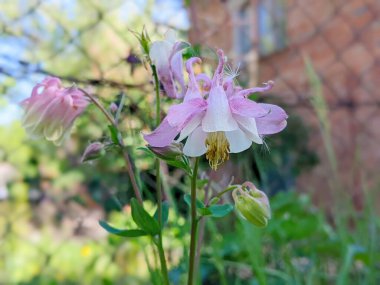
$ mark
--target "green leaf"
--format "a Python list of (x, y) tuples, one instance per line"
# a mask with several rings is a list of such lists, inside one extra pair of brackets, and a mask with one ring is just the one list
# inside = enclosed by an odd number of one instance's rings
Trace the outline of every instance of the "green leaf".
[(159, 225), (157, 221), (146, 212), (142, 205), (140, 205), (136, 199), (132, 197), (131, 203), (132, 213), (132, 217), (135, 222), (141, 229), (145, 231), (152, 236), (158, 234), (160, 231)]
[(148, 234), (144, 231), (139, 229), (129, 229), (131, 230), (123, 229), (118, 229), (109, 225), (106, 221), (100, 220), (99, 223), (100, 226), (108, 232), (115, 235), (125, 237), (134, 237), (145, 236)]
[(111, 139), (114, 144), (119, 144), (119, 140), (120, 136), (118, 129), (114, 126), (112, 125), (108, 125), (108, 127), (110, 131)]
[[(165, 224), (168, 220), (169, 210), (169, 205), (168, 201), (164, 201), (162, 204), (162, 228), (163, 228)], [(157, 209), (154, 215), (154, 217), (158, 222), (158, 209)]]
[[(203, 202), (198, 199), (196, 199), (196, 206), (198, 213), (202, 216), (212, 215), (209, 209), (205, 206)], [(191, 196), (189, 194), (185, 194), (184, 199), (186, 203), (190, 208), (191, 206)]]
[(227, 215), (234, 209), (233, 205), (229, 204), (225, 204), (221, 205), (213, 205), (208, 208), (210, 210), (212, 217), (217, 217), (215, 218), (223, 217)]
[[(190, 208), (191, 206), (191, 196), (189, 194), (185, 194), (184, 197), (184, 199), (186, 203)], [(196, 206), (198, 209), (202, 209), (206, 207), (205, 206), (203, 202), (198, 199), (196, 199)]]

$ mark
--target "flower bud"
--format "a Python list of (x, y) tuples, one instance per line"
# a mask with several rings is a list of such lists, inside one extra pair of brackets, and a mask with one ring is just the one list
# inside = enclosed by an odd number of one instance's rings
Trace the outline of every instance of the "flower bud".
[(245, 182), (242, 186), (233, 191), (233, 198), (235, 202), (235, 205), (241, 216), (256, 226), (261, 227), (266, 227), (271, 216), (269, 201), (265, 193), (257, 189), (253, 183), (249, 182)]
[(113, 103), (112, 102), (109, 108), (112, 113), (116, 113), (118, 109), (118, 108), (117, 104)]
[(165, 160), (175, 160), (184, 153), (182, 151), (183, 147), (183, 143), (174, 142), (169, 145), (164, 147), (155, 147), (148, 145), (147, 147), (158, 157)]
[(96, 159), (104, 155), (105, 153), (104, 144), (103, 144), (99, 142), (95, 142), (88, 145), (83, 154), (81, 160), (82, 163), (88, 161)]

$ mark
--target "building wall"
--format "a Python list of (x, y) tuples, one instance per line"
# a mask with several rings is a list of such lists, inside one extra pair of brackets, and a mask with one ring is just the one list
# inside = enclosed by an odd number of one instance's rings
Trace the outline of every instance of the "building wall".
[[(380, 168), (380, 0), (292, 0), (284, 1), (286, 24), (286, 46), (282, 49), (264, 56), (260, 56), (257, 47), (261, 37), (257, 31), (258, 22), (257, 13), (258, 1), (192, 1), (191, 17), (194, 24), (190, 33), (190, 41), (213, 47), (220, 47), (225, 49), (229, 55), (236, 57), (233, 44), (234, 23), (233, 16), (236, 10), (244, 2), (245, 8), (255, 12), (252, 17), (252, 54), (256, 54), (258, 59), (251, 62), (252, 77), (258, 82), (264, 82), (273, 79), (276, 84), (272, 95), (280, 97), (287, 104), (289, 115), (299, 114), (312, 131), (310, 147), (319, 153), (321, 163), (310, 172), (303, 174), (298, 180), (298, 188), (307, 191), (322, 192), (318, 189), (334, 188), (327, 184), (331, 175), (330, 166), (323, 143), (323, 139), (320, 133), (318, 120), (310, 104), (311, 90), (305, 70), (304, 56), (309, 57), (323, 83), (323, 92), (329, 107), (329, 119), (331, 126), (332, 139), (337, 156), (339, 173), (343, 183), (342, 188), (354, 197), (355, 203), (360, 207), (364, 181), (369, 188), (380, 181), (377, 174)], [(328, 190), (315, 196), (317, 200), (325, 201), (330, 198)]]

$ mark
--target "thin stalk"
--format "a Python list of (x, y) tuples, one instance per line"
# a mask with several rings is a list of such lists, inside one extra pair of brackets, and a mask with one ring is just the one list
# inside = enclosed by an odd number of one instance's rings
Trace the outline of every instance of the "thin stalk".
[(155, 82), (156, 103), (156, 126), (158, 126), (160, 122), (161, 118), (160, 117), (161, 108), (160, 110), (160, 85), (157, 72), (155, 65), (151, 65), (153, 75)]
[[(137, 184), (132, 165), (128, 152), (126, 151), (124, 143), (122, 139), (119, 139), (118, 142), (122, 155), (126, 164), (127, 172), (131, 182), (132, 186), (134, 192), (136, 197), (140, 204), (144, 203), (143, 202), (139, 188)], [(88, 93), (88, 92), (81, 88), (78, 89), (85, 94), (94, 104), (105, 116), (112, 126), (114, 126), (117, 130), (118, 128), (117, 122), (114, 119), (99, 101), (92, 95)]]
[[(166, 261), (165, 254), (163, 247), (162, 236), (162, 223), (163, 225), (162, 216), (162, 199), (163, 197), (161, 181), (160, 161), (157, 157), (155, 161), (156, 177), (156, 184), (157, 200), (158, 222), (160, 227), (160, 231), (158, 235), (158, 239), (157, 246), (160, 258), (161, 267), (161, 271), (162, 277), (164, 281), (164, 284), (168, 285), (169, 283), (168, 273)], [(156, 125), (157, 127), (160, 123), (161, 118), (160, 113), (161, 109), (160, 108), (160, 85), (157, 73), (156, 67), (153, 65), (151, 65), (153, 75), (155, 83), (156, 105)]]
[(161, 264), (161, 272), (164, 284), (165, 285), (169, 285), (170, 283), (169, 284), (168, 272), (166, 262), (165, 253), (163, 247), (162, 240), (162, 236), (160, 233), (159, 236), (158, 240), (156, 244), (158, 250), (160, 262)]
[(194, 273), (195, 264), (195, 259), (197, 240), (197, 230), (198, 222), (196, 210), (196, 191), (197, 177), (199, 161), (199, 160), (198, 156), (195, 161), (192, 178), (191, 179), (191, 239), (190, 244), (189, 263), (189, 267), (188, 280), (187, 284), (189, 285), (193, 285), (194, 283), (195, 278)]
[(226, 193), (230, 191), (236, 190), (235, 189), (239, 186), (235, 185), (233, 185), (229, 187), (220, 192), (215, 196), (212, 198), (219, 198), (219, 199)]

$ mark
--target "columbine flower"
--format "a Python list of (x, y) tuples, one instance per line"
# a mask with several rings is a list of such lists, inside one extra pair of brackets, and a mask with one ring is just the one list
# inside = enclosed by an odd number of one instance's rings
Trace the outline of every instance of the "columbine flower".
[(185, 91), (185, 84), (183, 76), (183, 64), (182, 53), (183, 49), (189, 45), (184, 42), (177, 41), (175, 32), (173, 30), (169, 30), (166, 34), (165, 40), (158, 41), (151, 43), (149, 55), (154, 65), (156, 66), (159, 79), (162, 84), (167, 95), (172, 98), (183, 98)]
[(259, 227), (264, 227), (268, 225), (268, 221), (271, 217), (271, 214), (269, 201), (265, 193), (257, 189), (253, 183), (249, 182), (245, 182), (245, 183), (233, 191), (233, 198), (235, 202), (236, 209), (238, 210), (242, 217), (251, 223)]
[[(144, 136), (147, 142), (153, 146), (162, 147), (171, 143), (179, 133), (178, 142), (188, 137), (183, 150), (184, 154), (191, 157), (196, 157), (205, 154), (212, 168), (215, 169), (229, 158), (229, 153), (237, 153), (248, 149), (252, 143), (263, 144), (262, 137), (279, 132), (285, 128), (287, 116), (284, 110), (275, 105), (257, 103), (246, 98), (250, 94), (256, 92), (263, 92), (272, 89), (273, 82), (268, 82), (265, 87), (259, 87), (243, 90), (239, 87), (234, 86), (233, 78), (229, 77), (225, 80), (223, 73), (225, 58), (222, 50), (218, 50), (219, 63), (212, 79), (203, 73), (195, 77), (192, 66), (194, 62), (201, 63), (199, 58), (190, 58), (186, 63), (186, 69), (189, 75), (189, 83), (183, 103), (171, 107), (163, 121), (153, 133)], [(198, 83), (203, 82), (202, 89)]]
[(66, 88), (62, 87), (60, 79), (53, 77), (47, 77), (33, 88), (31, 96), (20, 103), (25, 110), (23, 118), (23, 124), (28, 134), (35, 138), (39, 138), (44, 137), (48, 140), (53, 142), (58, 146), (67, 137), (75, 120), (85, 109), (89, 102), (83, 93), (75, 87)]

